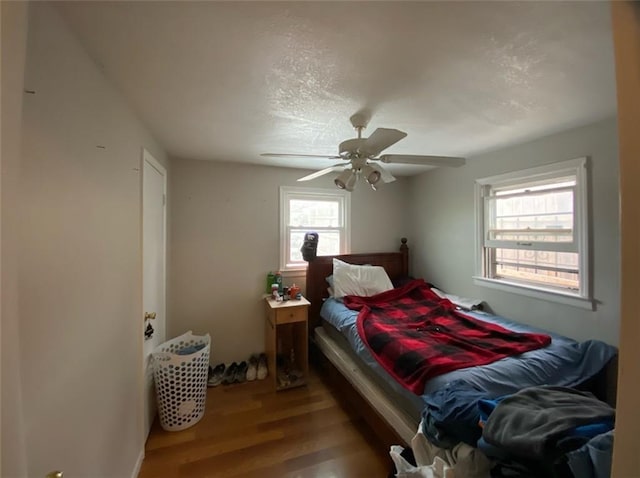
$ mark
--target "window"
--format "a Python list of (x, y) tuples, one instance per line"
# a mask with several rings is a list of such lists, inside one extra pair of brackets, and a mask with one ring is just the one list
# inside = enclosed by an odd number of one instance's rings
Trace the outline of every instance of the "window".
[(516, 292), (537, 291), (589, 300), (587, 197), (586, 170), (586, 157), (488, 178), (476, 180), (478, 246), (477, 279), (517, 288)]
[(280, 263), (281, 270), (302, 270), (306, 268), (307, 263), (303, 260), (301, 250), (305, 233), (311, 231), (316, 231), (319, 235), (317, 255), (331, 255), (347, 253), (350, 246), (348, 225), (349, 221), (350, 195), (346, 192), (337, 190), (287, 187), (280, 187), (281, 258)]

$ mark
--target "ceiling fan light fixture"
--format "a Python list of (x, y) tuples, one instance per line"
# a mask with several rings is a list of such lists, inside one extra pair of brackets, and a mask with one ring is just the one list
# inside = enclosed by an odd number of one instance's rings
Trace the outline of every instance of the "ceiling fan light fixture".
[[(334, 181), (335, 185), (340, 189), (347, 189), (347, 185), (348, 185), (352, 177), (355, 176), (353, 169), (345, 169)], [(351, 188), (355, 182), (354, 180)]]
[(362, 167), (362, 173), (364, 177), (368, 184), (372, 185), (372, 186), (379, 182), (381, 178), (381, 173), (377, 170), (368, 164)]
[(351, 174), (349, 178), (346, 183), (345, 188), (347, 191), (352, 192), (355, 188), (358, 179), (358, 175), (356, 171), (352, 168), (351, 173)]

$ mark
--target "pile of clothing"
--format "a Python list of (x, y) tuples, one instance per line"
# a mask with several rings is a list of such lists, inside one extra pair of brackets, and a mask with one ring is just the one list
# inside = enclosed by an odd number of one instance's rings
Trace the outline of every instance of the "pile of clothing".
[[(493, 399), (486, 399), (486, 392), (468, 384), (457, 382), (427, 397), (427, 404), (421, 424), (422, 449), (456, 450), (463, 447), (469, 457), (466, 463), (474, 463), (474, 476), (537, 478), (608, 478), (610, 473), (615, 410), (589, 393), (566, 387), (543, 386), (526, 388), (513, 394)], [(473, 450), (490, 459), (491, 464), (483, 471), (484, 463), (468, 450)], [(447, 463), (455, 469), (456, 462), (448, 458)], [(413, 452), (416, 453), (418, 443), (412, 443)]]
[(603, 440), (602, 435), (612, 436), (616, 410), (588, 393), (569, 388), (548, 386), (528, 388), (500, 400), (482, 400), (478, 403), (481, 415), (482, 436), (476, 445), (490, 458), (498, 462), (492, 470), (492, 477), (550, 477), (567, 478), (595, 476), (609, 476), (609, 471), (604, 469), (602, 461), (595, 463), (594, 474), (585, 475), (584, 468), (588, 463), (580, 458), (583, 452), (572, 456), (572, 452), (587, 446), (592, 439), (599, 437), (597, 441)]

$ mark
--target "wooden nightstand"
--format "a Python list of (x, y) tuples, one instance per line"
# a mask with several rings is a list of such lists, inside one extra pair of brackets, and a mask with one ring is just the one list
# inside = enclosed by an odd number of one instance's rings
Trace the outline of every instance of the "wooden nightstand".
[(267, 296), (265, 300), (266, 309), (265, 332), (265, 351), (268, 363), (269, 376), (277, 390), (281, 390), (304, 385), (308, 376), (308, 327), (307, 323), (309, 302), (304, 298), (278, 302)]

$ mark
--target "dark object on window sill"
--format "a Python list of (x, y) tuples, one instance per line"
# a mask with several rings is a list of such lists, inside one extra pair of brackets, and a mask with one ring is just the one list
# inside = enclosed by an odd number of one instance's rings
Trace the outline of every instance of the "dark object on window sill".
[(317, 254), (317, 248), (318, 244), (319, 236), (317, 232), (306, 232), (303, 244), (300, 250), (305, 261), (309, 262), (315, 259)]

